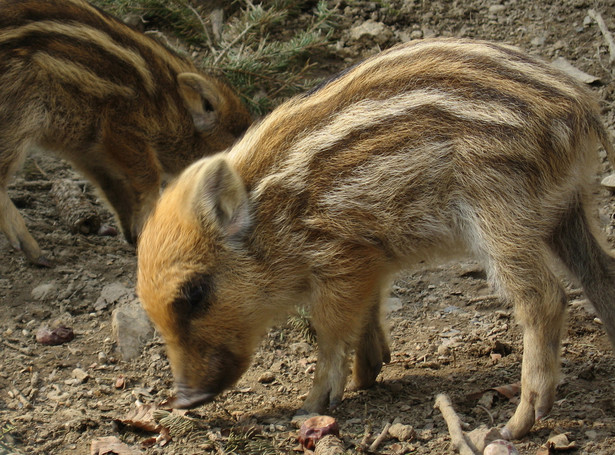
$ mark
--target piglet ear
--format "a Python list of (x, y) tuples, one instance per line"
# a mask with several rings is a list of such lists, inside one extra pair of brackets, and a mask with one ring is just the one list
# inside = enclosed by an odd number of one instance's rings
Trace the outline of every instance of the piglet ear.
[(206, 220), (215, 219), (218, 225), (223, 228), (233, 241), (243, 236), (250, 226), (250, 214), (248, 196), (242, 179), (223, 156), (217, 156), (208, 160), (200, 172), (198, 188), (194, 202), (194, 209), (199, 219)]
[(188, 111), (192, 117), (194, 125), (196, 130), (203, 133), (213, 130), (217, 125), (220, 112), (223, 107), (223, 101), (218, 92), (217, 86), (213, 81), (195, 73), (182, 73), (177, 76), (177, 80), (180, 94)]

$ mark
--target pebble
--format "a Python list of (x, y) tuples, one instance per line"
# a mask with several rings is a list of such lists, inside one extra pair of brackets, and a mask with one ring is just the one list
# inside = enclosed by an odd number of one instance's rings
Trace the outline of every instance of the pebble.
[(130, 300), (135, 298), (134, 291), (128, 288), (121, 283), (117, 282), (114, 282), (103, 287), (99, 296), (93, 307), (96, 311), (100, 311), (106, 308), (110, 305)]
[(311, 345), (309, 343), (305, 342), (297, 342), (290, 345), (289, 350), (294, 354), (305, 354), (309, 353), (313, 349)]
[(275, 379), (275, 375), (271, 372), (267, 371), (260, 375), (259, 379), (258, 377), (258, 382), (261, 383), (267, 384), (273, 382)]
[(491, 5), (488, 10), (490, 14), (498, 14), (502, 13), (506, 10), (506, 6), (505, 5), (495, 4), (496, 5)]
[(385, 300), (385, 306), (387, 313), (394, 312), (402, 309), (402, 300), (396, 297), (392, 297)]
[(32, 290), (31, 293), (32, 298), (36, 300), (46, 300), (52, 298), (53, 295), (57, 294), (57, 286), (54, 281), (49, 283), (39, 285)]
[(123, 360), (131, 360), (139, 356), (145, 344), (154, 334), (153, 328), (143, 308), (136, 300), (132, 302), (121, 306), (115, 309), (112, 314), (112, 330), (118, 350)]
[(80, 368), (74, 368), (72, 372), (72, 377), (78, 381), (79, 383), (83, 383), (87, 381), (90, 377), (88, 373), (82, 369)]
[(359, 25), (354, 27), (349, 30), (350, 38), (355, 41), (358, 41), (365, 38), (374, 40), (378, 44), (383, 44), (393, 37), (392, 31), (382, 22), (376, 22), (372, 20), (368, 20)]
[(389, 428), (388, 432), (391, 436), (403, 442), (416, 438), (416, 432), (411, 425), (406, 425), (399, 423), (395, 423)]

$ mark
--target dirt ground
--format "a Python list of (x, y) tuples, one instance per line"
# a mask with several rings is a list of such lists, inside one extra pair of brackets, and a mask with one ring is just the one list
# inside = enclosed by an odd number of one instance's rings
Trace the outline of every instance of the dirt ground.
[[(212, 453), (297, 453), (297, 430), (290, 420), (310, 387), (315, 361), (315, 344), (295, 325), (289, 323), (271, 330), (255, 356), (253, 364), (237, 385), (214, 401), (189, 413), (198, 429), (175, 437), (167, 445), (143, 448), (141, 443), (153, 434), (118, 423), (139, 403), (156, 404), (173, 394), (173, 382), (160, 337), (152, 336), (137, 360), (121, 361), (111, 331), (112, 309), (135, 298), (130, 292), (105, 304), (99, 304), (106, 285), (134, 289), (136, 262), (134, 252), (120, 237), (73, 235), (62, 222), (49, 193), (52, 178), (82, 179), (63, 163), (49, 155), (33, 154), (8, 191), (55, 267), (42, 269), (28, 264), (22, 255), (12, 251), (4, 236), (0, 240), (0, 453), (89, 454), (93, 440), (114, 435), (138, 453), (167, 455)], [(368, 391), (348, 392), (342, 404), (331, 414), (339, 421), (341, 437), (348, 453), (360, 452), (362, 439), (371, 443), (387, 422), (397, 421), (412, 426), (416, 433), (410, 440), (384, 439), (375, 453), (454, 454), (447, 428), (439, 412), (433, 410), (435, 394), (446, 392), (469, 427), (506, 423), (517, 402), (489, 389), (519, 381), (522, 354), (520, 330), (509, 306), (493, 296), (480, 265), (469, 260), (441, 265), (429, 265), (401, 275), (392, 290), (388, 318), (392, 340), (392, 363), (384, 366), (377, 385)], [(599, 11), (615, 34), (615, 2), (607, 1), (464, 0), (452, 1), (386, 0), (379, 2), (337, 0), (336, 4), (342, 29), (326, 53), (314, 56), (324, 74), (331, 74), (372, 53), (401, 41), (430, 36), (462, 36), (502, 41), (517, 45), (550, 61), (562, 56), (577, 68), (600, 79), (591, 85), (603, 108), (603, 117), (613, 134), (615, 122), (615, 85), (605, 40), (595, 22), (587, 18), (589, 8)], [(615, 454), (615, 361), (604, 331), (578, 286), (565, 282), (570, 299), (569, 321), (562, 348), (562, 374), (553, 411), (516, 445), (521, 454), (536, 454), (551, 435), (566, 433), (575, 446), (563, 454)], [(615, 246), (615, 196), (597, 185), (595, 193), (600, 220), (611, 246)], [(75, 340), (59, 346), (43, 346), (34, 340), (39, 326), (59, 321), (75, 330)], [(116, 223), (88, 184), (85, 192), (102, 214), (106, 223)], [(234, 436), (251, 425), (256, 434), (233, 446)], [(374, 37), (356, 32), (367, 22), (379, 28)], [(612, 171), (605, 162), (596, 181)], [(289, 27), (300, 27), (300, 18), (295, 18)]]

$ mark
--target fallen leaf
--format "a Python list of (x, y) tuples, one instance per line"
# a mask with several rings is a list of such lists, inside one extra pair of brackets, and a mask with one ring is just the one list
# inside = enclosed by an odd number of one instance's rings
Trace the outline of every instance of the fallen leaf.
[(121, 419), (115, 419), (123, 424), (151, 432), (159, 432), (162, 427), (154, 418), (153, 414), (158, 408), (154, 405), (141, 405), (129, 411), (127, 415)]
[(99, 438), (92, 441), (90, 455), (139, 455), (141, 451), (134, 449), (122, 442), (115, 436)]
[(494, 387), (491, 389), (496, 391), (505, 397), (510, 400), (511, 399), (520, 393), (521, 387), (521, 383), (519, 382), (514, 383), (502, 386)]
[(516, 382), (514, 383), (482, 390), (478, 392), (472, 393), (466, 396), (468, 400), (476, 400), (481, 398), (485, 393), (493, 390), (497, 392), (506, 398), (510, 400), (519, 394), (521, 389), (521, 382)]

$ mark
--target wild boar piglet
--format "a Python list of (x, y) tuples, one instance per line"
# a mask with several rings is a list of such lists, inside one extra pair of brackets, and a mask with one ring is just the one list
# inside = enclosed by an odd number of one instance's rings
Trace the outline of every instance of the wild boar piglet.
[(6, 193), (10, 178), (22, 164), (29, 149), (36, 148), (51, 151), (70, 162), (99, 188), (117, 215), (125, 238), (135, 244), (145, 219), (159, 195), (162, 177), (176, 175), (193, 161), (228, 148), (252, 123), (249, 114), (234, 91), (218, 78), (199, 72), (189, 60), (177, 55), (155, 40), (139, 32), (84, 1), (76, 0), (1, 0), (0, 5), (0, 227), (14, 249), (22, 250), (33, 263), (48, 264), (38, 244), (28, 231), (23, 218)]
[(521, 401), (504, 431), (510, 439), (522, 437), (553, 405), (559, 369), (559, 352), (567, 297), (551, 266), (553, 259), (561, 261), (580, 282), (599, 315), (611, 341), (615, 343), (615, 261), (599, 243), (589, 202), (600, 144), (613, 162), (614, 155), (594, 99), (583, 86), (544, 62), (506, 45), (466, 40), (436, 39), (401, 44), (362, 62), (306, 94), (289, 100), (252, 128), (225, 156), (221, 154), (195, 162), (164, 192), (143, 232), (138, 254), (138, 290), (142, 303), (164, 338), (177, 387), (177, 407), (192, 407), (211, 400), (240, 377), (268, 326), (298, 303), (309, 305), (318, 343), (318, 360), (313, 386), (301, 410), (316, 413), (341, 401), (347, 378), (347, 357), (354, 350), (353, 386), (370, 387), (390, 353), (380, 307), (394, 274), (416, 262), (465, 251), (484, 261), (491, 282), (514, 307), (524, 330)]

